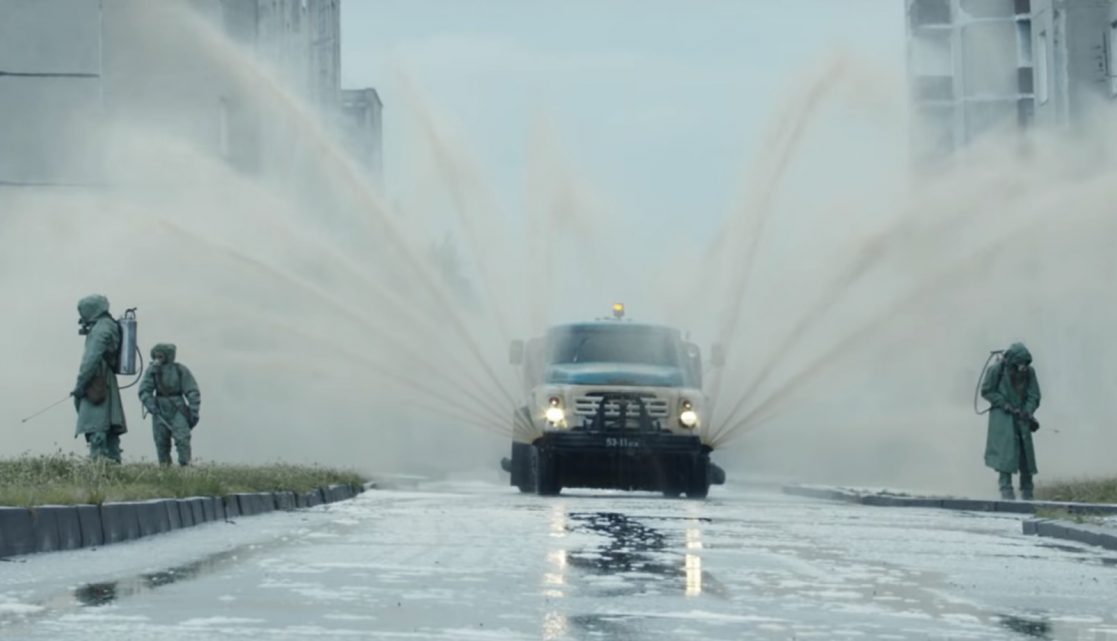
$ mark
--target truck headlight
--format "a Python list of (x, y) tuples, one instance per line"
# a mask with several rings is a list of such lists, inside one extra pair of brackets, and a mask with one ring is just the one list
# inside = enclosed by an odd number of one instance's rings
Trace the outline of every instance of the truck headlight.
[(549, 401), (549, 405), (545, 411), (545, 417), (548, 422), (556, 425), (565, 420), (565, 412), (561, 406), (560, 400), (556, 397), (552, 397)]
[(679, 421), (681, 425), (687, 428), (694, 428), (698, 423), (698, 415), (689, 401), (684, 400), (681, 404), (681, 411), (679, 415)]

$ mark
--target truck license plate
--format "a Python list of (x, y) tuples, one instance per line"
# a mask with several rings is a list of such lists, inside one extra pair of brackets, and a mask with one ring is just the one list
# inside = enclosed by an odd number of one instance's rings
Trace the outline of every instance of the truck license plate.
[(633, 439), (617, 437), (605, 437), (605, 446), (612, 448), (635, 448), (640, 446), (641, 442), (637, 439)]

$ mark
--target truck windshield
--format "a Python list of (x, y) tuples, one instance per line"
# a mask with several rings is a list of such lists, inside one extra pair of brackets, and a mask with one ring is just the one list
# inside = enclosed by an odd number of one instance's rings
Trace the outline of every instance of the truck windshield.
[(604, 326), (561, 328), (553, 331), (552, 339), (551, 363), (559, 364), (582, 363), (623, 363), (673, 367), (679, 367), (679, 357), (675, 337), (672, 331), (660, 328), (623, 326), (614, 327)]

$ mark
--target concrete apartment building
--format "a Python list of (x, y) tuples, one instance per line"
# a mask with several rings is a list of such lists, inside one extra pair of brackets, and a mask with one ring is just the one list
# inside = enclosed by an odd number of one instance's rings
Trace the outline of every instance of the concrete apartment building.
[(913, 150), (918, 160), (939, 158), (992, 130), (1009, 130), (1040, 126), (1074, 126), (1094, 104), (1114, 95), (1117, 61), (1114, 46), (1117, 0), (907, 0), (907, 17), (909, 82), (913, 104)]
[(383, 170), (382, 145), (382, 113), (383, 105), (377, 91), (371, 87), (366, 89), (343, 89), (341, 93), (341, 103), (343, 135), (353, 155), (370, 169), (377, 180), (382, 180)]
[(340, 81), (340, 0), (21, 0), (0, 0), (0, 184), (86, 184), (100, 182), (103, 123), (125, 122), (147, 127), (187, 141), (245, 171), (291, 170), (294, 144), (288, 124), (277, 122), (258, 81), (243, 73), (245, 59), (253, 59), (280, 79), (282, 86), (316, 111), (331, 130), (378, 151), (364, 155), (378, 159), (374, 171), (379, 172), (380, 110), (351, 122), (342, 108)]

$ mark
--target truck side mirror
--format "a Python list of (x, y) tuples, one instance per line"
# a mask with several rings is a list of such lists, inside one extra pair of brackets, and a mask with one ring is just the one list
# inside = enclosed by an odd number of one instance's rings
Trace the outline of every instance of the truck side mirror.
[(518, 339), (511, 341), (509, 348), (509, 362), (513, 365), (518, 366), (523, 364), (524, 356), (524, 342)]
[(723, 367), (726, 362), (726, 356), (724, 346), (720, 343), (716, 343), (711, 346), (710, 360), (713, 367), (718, 368)]

